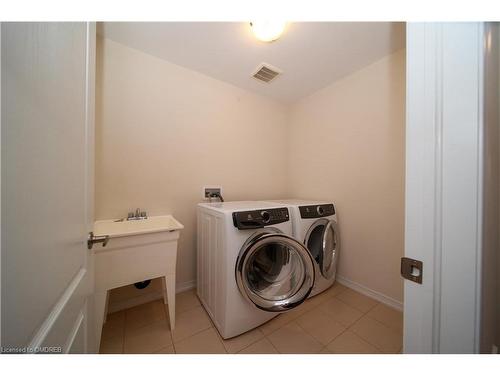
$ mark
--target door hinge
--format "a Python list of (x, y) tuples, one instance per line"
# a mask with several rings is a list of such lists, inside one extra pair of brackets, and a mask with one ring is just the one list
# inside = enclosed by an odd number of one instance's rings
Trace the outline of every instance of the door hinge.
[(413, 259), (409, 258), (403, 257), (401, 259), (401, 276), (404, 278), (417, 283), (422, 284), (423, 268), (423, 262), (418, 260)]

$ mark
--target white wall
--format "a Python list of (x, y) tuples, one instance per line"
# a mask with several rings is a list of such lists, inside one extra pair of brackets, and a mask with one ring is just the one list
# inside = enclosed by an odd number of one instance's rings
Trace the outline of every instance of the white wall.
[[(286, 187), (286, 122), (287, 108), (280, 104), (219, 81), (105, 39), (98, 38), (96, 104), (96, 219), (120, 218), (137, 207), (145, 209), (151, 215), (172, 213), (185, 227), (181, 234), (178, 252), (177, 281), (181, 284), (195, 280), (196, 250), (196, 205), (201, 199), (203, 185), (222, 185), (225, 200), (247, 200), (284, 197)], [(135, 296), (136, 292), (130, 290), (121, 292), (124, 298)], [(112, 301), (121, 298), (115, 292)]]
[[(402, 301), (402, 283), (399, 273), (399, 260), (403, 253), (404, 173), (404, 52), (400, 51), (357, 72), (289, 107), (105, 39), (98, 40), (96, 147), (96, 219), (124, 217), (129, 209), (147, 208), (149, 215), (171, 213), (185, 225), (179, 244), (178, 281), (182, 286), (195, 279), (195, 242), (196, 204), (201, 201), (202, 185), (222, 185), (225, 200), (289, 198), (330, 199), (336, 202), (341, 223), (342, 251), (339, 274), (398, 301)], [(139, 291), (129, 287), (111, 293), (111, 311), (124, 307), (131, 301), (143, 302), (146, 294), (155, 299), (161, 284), (155, 281), (152, 287)]]
[(294, 105), (291, 112), (289, 135), (289, 168), (290, 196), (303, 198), (332, 200), (336, 202), (340, 225), (341, 247), (339, 275), (395, 300), (401, 302), (403, 297), (399, 262), (403, 254), (404, 214), (404, 168), (405, 152), (404, 148), (405, 110), (405, 51), (401, 50), (317, 92)]

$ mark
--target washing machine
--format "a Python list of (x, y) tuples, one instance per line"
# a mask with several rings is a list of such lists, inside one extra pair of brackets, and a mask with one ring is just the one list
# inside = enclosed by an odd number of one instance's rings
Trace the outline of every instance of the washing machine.
[(316, 275), (314, 288), (310, 295), (311, 297), (324, 291), (333, 285), (335, 280), (340, 248), (340, 238), (338, 228), (338, 222), (334, 202), (300, 200), (296, 199), (290, 199), (288, 200), (281, 200), (271, 201), (271, 204), (276, 203), (283, 204), (290, 208), (294, 237), (306, 246), (314, 260)]
[(290, 217), (290, 207), (277, 203), (244, 201), (245, 202), (200, 203), (197, 208), (197, 294), (222, 337), (226, 339), (239, 335), (264, 323), (280, 313), (292, 310), (305, 301), (313, 289), (315, 277), (314, 260), (304, 244), (293, 237), (293, 229)]

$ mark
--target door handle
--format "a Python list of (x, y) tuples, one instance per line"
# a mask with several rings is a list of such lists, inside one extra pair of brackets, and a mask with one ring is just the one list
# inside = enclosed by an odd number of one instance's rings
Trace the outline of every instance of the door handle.
[(97, 236), (95, 236), (93, 232), (89, 232), (89, 234), (87, 242), (87, 246), (89, 250), (92, 249), (94, 244), (97, 243), (102, 243), (102, 246), (105, 247), (109, 241), (109, 235)]

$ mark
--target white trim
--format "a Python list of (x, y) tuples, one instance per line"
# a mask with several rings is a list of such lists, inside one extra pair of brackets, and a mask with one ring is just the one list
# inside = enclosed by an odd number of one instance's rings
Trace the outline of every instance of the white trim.
[[(85, 201), (85, 220), (86, 230), (83, 234), (83, 244), (86, 244), (87, 237), (87, 233), (92, 230), (94, 221), (95, 183), (95, 88), (96, 62), (96, 22), (86, 22), (86, 29), (85, 96), (85, 187), (84, 197)], [(96, 340), (93, 328), (95, 320), (95, 315), (93, 305), (93, 298), (86, 298), (87, 313), (85, 330), (85, 351), (89, 353), (98, 353), (99, 349), (99, 344)], [(85, 248), (86, 253), (85, 266), (88, 271), (87, 280), (87, 288), (89, 297), (95, 290), (94, 279), (95, 270), (94, 265), (94, 252), (90, 252)]]
[(421, 285), (405, 280), (404, 289), (405, 304), (404, 353), (478, 353), (480, 293), (480, 278), (482, 211), (483, 120), (482, 116), (483, 64), (483, 23), (408, 23), (407, 28), (407, 59), (406, 190), (405, 256), (424, 262), (424, 279)]
[(372, 298), (386, 305), (394, 308), (399, 311), (403, 311), (403, 303), (399, 301), (367, 287), (344, 277), (339, 275), (336, 276), (336, 281), (341, 284), (358, 292), (362, 294)]
[[(63, 348), (64, 348), (64, 354), (70, 353), (69, 352), (72, 347), (77, 334), (84, 321), (84, 317), (83, 309), (78, 315), (77, 319), (66, 343)], [(83, 308), (86, 309), (86, 307)]]
[(483, 209), (485, 203), (484, 190), (484, 182), (485, 148), (484, 144), (485, 124), (484, 114), (485, 110), (485, 85), (484, 81), (485, 77), (486, 47), (485, 49), (486, 33), (485, 23), (481, 22), (478, 26), (478, 39), (479, 51), (477, 55), (478, 60), (477, 65), (478, 69), (477, 73), (478, 87), (477, 98), (478, 102), (477, 123), (477, 147), (476, 151), (477, 159), (477, 174), (476, 178), (477, 184), (477, 188), (476, 201), (477, 205), (476, 218), (476, 232), (475, 249), (476, 253), (475, 276), (476, 287), (475, 294), (475, 316), (474, 353), (480, 353), (481, 335), (481, 318), (482, 296), (482, 273), (483, 227), (484, 210)]
[[(0, 291), (2, 290), (1, 287), (1, 282), (2, 278), (1, 276), (1, 272), (2, 266), (1, 268), (2, 251), (1, 244), (2, 242), (1, 237), (1, 233), (2, 231), (0, 229)], [(1, 130), (2, 126), (1, 121), (2, 116), (1, 115), (2, 111), (1, 104), (1, 91), (2, 91), (0, 88), (0, 154), (1, 155)], [(1, 60), (2, 62), (1, 55), (1, 28), (2, 24), (0, 21), (0, 87), (1, 88)], [(2, 306), (1, 297), (0, 300), (0, 322), (2, 322)], [(2, 345), (2, 330), (1, 328), (2, 324), (0, 324), (0, 348)], [(1, 156), (0, 157), (0, 186), (3, 186), (1, 182)], [(4, 228), (1, 224), (1, 216), (3, 215), (0, 215), (0, 228)], [(0, 202), (0, 212), (2, 212), (1, 209), (1, 199)]]
[(179, 283), (176, 283), (176, 293), (180, 293), (186, 291), (197, 288), (196, 287), (196, 280), (192, 280), (188, 281)]
[(432, 28), (430, 32), (433, 36), (433, 53), (429, 62), (435, 70), (431, 74), (430, 83), (435, 89), (434, 93), (428, 92), (426, 100), (429, 110), (427, 114), (430, 123), (434, 127), (432, 140), (434, 147), (433, 174), (434, 184), (433, 211), (434, 235), (432, 239), (433, 247), (433, 253), (434, 281), (433, 285), (432, 340), (432, 351), (438, 354), (440, 345), (441, 307), (441, 289), (442, 282), (441, 278), (442, 258), (442, 221), (443, 213), (442, 211), (443, 183), (443, 83), (443, 25), (439, 24)]
[(69, 301), (73, 297), (74, 293), (84, 278), (87, 272), (85, 268), (81, 268), (78, 272), (55, 305), (37, 332), (33, 337), (31, 341), (28, 346), (28, 349), (33, 349), (38, 348), (42, 346), (43, 342), (54, 325)]
[[(163, 290), (146, 293), (137, 297), (127, 299), (113, 303), (112, 306), (109, 306), (108, 314), (116, 312), (150, 302), (160, 299), (163, 299)], [(178, 294), (196, 288), (196, 280), (191, 280), (186, 282), (176, 283), (176, 294)]]

